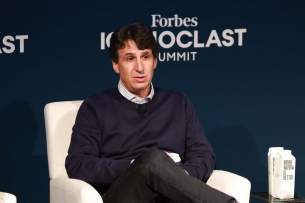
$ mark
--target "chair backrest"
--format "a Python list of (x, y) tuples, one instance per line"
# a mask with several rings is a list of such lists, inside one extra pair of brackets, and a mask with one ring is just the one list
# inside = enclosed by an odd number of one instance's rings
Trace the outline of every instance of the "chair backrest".
[(46, 130), (47, 150), (48, 159), (49, 173), (50, 179), (57, 177), (67, 177), (67, 173), (65, 167), (65, 161), (70, 143), (72, 130), (78, 110), (83, 101), (64, 101), (62, 102), (55, 102), (47, 104), (44, 109), (45, 123)]
[(4, 192), (0, 192), (0, 203), (16, 203), (17, 201), (17, 199), (15, 195), (8, 193)]

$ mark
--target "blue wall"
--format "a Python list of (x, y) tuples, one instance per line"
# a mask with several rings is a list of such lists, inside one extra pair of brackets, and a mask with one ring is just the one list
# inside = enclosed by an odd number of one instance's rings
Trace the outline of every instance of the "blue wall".
[[(176, 38), (181, 31), (188, 31), (193, 37), (181, 36), (182, 43), (193, 42), (188, 48), (181, 48), (176, 42), (169, 48), (160, 47), (161, 54), (189, 54), (196, 51), (195, 57), (184, 60), (180, 56), (179, 61), (171, 59), (159, 62), (153, 81), (154, 85), (181, 91), (188, 95), (193, 102), (198, 116), (217, 155), (217, 168), (230, 171), (244, 176), (252, 182), (252, 191), (267, 191), (267, 152), (269, 147), (282, 146), (291, 150), (297, 161), (296, 168), (296, 184), (295, 191), (297, 195), (304, 196), (305, 176), (304, 144), (305, 140), (305, 86), (304, 82), (305, 68), (305, 1), (261, 1), (249, 2), (240, 0), (228, 1), (164, 1), (110, 1), (106, 3), (102, 1), (18, 1), (0, 1), (0, 4), (0, 149), (0, 191), (15, 193), (20, 203), (34, 202), (45, 203), (49, 201), (49, 184), (43, 111), (45, 104), (55, 101), (84, 99), (92, 94), (117, 85), (118, 76), (113, 72), (106, 49), (101, 49), (101, 33), (109, 34), (117, 27), (136, 20), (142, 21), (152, 27), (154, 22), (157, 26), (152, 28), (157, 34), (157, 38), (162, 32), (170, 31)], [(164, 27), (166, 20), (161, 18), (174, 18), (175, 14), (177, 19), (193, 18), (195, 22), (176, 27), (173, 20), (173, 27)], [(224, 30), (232, 30), (231, 45), (222, 35)], [(163, 39), (165, 44), (170, 44), (170, 37), (166, 35)], [(206, 47), (198, 47), (194, 41), (198, 44), (204, 43)], [(193, 36), (196, 30), (198, 37)], [(153, 21), (153, 16), (159, 20)], [(207, 47), (208, 42), (213, 42)], [(238, 34), (242, 30), (246, 31)]]

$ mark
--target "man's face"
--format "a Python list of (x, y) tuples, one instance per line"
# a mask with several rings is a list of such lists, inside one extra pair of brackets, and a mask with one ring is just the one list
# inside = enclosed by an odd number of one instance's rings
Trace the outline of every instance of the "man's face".
[(116, 73), (118, 73), (123, 84), (125, 88), (135, 95), (142, 98), (146, 97), (150, 92), (150, 84), (153, 76), (154, 70), (157, 64), (157, 59), (154, 59), (152, 53), (151, 49), (139, 50), (136, 45), (134, 41), (127, 41), (124, 48), (118, 50), (118, 63), (112, 62), (113, 67)]

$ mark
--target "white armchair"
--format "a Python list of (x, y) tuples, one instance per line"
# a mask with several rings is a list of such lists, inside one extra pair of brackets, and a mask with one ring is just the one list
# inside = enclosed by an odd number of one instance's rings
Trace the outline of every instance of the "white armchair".
[(0, 203), (16, 203), (17, 201), (16, 196), (12, 194), (3, 192), (0, 192)]
[[(73, 179), (69, 179), (65, 167), (65, 160), (70, 142), (71, 135), (77, 112), (80, 106), (83, 101), (65, 101), (61, 102), (55, 102), (47, 104), (44, 110), (46, 131), (48, 160), (50, 181), (50, 203), (102, 203), (103, 201), (99, 193), (90, 185), (84, 181)], [(251, 183), (245, 178), (229, 172), (218, 170), (215, 169), (208, 181), (207, 184), (223, 192), (236, 198), (239, 203), (248, 203), (250, 198), (250, 193)]]

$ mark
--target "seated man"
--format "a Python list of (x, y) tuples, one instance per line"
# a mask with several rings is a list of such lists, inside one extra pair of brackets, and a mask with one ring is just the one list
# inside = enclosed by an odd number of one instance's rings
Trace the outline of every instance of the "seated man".
[[(208, 179), (214, 168), (214, 154), (208, 141), (204, 135), (202, 127), (196, 116), (192, 105), (188, 97), (181, 93), (152, 86), (152, 81), (154, 70), (157, 66), (158, 48), (151, 30), (142, 23), (138, 22), (119, 28), (113, 33), (110, 43), (109, 52), (114, 71), (119, 74), (120, 80), (117, 88), (112, 88), (87, 98), (80, 107), (73, 130), (70, 146), (66, 160), (66, 167), (69, 177), (86, 181), (98, 190), (102, 196), (105, 203), (126, 203), (171, 202), (221, 203), (236, 202), (234, 198), (210, 187), (204, 183)], [(181, 162), (176, 164), (171, 157), (175, 153), (180, 156)]]

